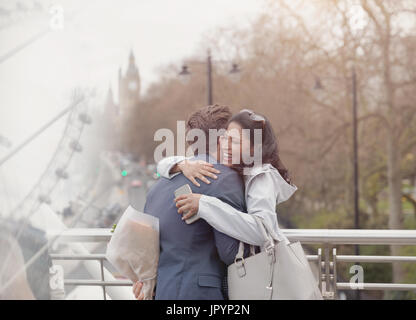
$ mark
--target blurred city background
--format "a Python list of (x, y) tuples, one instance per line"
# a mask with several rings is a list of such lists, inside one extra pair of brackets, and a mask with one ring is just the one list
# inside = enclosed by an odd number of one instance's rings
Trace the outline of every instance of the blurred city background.
[[(0, 215), (2, 232), (18, 242), (26, 264), (37, 254), (41, 254), (26, 267), (27, 280), (34, 297), (40, 299), (57, 298), (61, 293), (68, 299), (102, 298), (101, 286), (65, 285), (64, 294), (51, 284), (52, 252), (63, 254), (73, 251), (99, 254), (105, 252), (105, 243), (90, 243), (76, 249), (64, 243), (48, 243), (49, 231), (70, 228), (111, 228), (128, 204), (142, 211), (147, 191), (158, 178), (152, 152), (160, 142), (154, 140), (154, 132), (162, 127), (176, 131), (177, 123), (199, 107), (215, 103), (229, 106), (234, 113), (247, 107), (267, 116), (275, 127), (282, 159), (299, 189), (291, 199), (277, 208), (278, 222), (284, 229), (416, 229), (416, 3), (412, 0), (306, 0), (174, 1), (92, 0), (84, 1), (0, 0)], [(416, 264), (411, 262), (363, 263), (366, 283), (416, 283)], [(336, 245), (338, 253), (386, 256), (416, 256), (416, 245)], [(407, 290), (370, 290), (357, 294), (345, 291), (337, 298), (350, 299), (416, 299), (416, 285)], [(90, 279), (94, 268), (74, 260), (63, 260), (56, 263), (65, 269), (65, 278)], [(338, 266), (336, 277), (347, 283), (350, 277), (350, 262)], [(108, 262), (99, 260), (116, 279), (121, 278)], [(3, 244), (0, 254), (9, 256), (10, 244)], [(311, 255), (321, 246), (312, 244), (305, 247)], [(3, 292), (0, 298), (10, 298)]]

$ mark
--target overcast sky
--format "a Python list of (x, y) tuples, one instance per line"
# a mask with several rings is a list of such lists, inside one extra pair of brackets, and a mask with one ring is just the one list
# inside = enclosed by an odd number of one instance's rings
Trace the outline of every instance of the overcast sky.
[[(156, 68), (169, 63), (181, 64), (182, 59), (195, 53), (199, 47), (204, 34), (219, 26), (230, 25), (243, 26), (256, 17), (262, 8), (263, 0), (173, 0), (71, 0), (55, 2), (38, 0), (44, 9), (36, 14), (13, 13), (11, 25), (0, 28), (0, 58), (50, 26), (52, 15), (47, 10), (53, 4), (58, 4), (64, 11), (63, 29), (51, 31), (28, 46), (0, 63), (0, 135), (9, 138), (15, 147), (46, 122), (66, 107), (71, 89), (81, 86), (96, 87), (100, 96), (107, 91), (109, 84), (115, 92), (117, 88), (118, 69), (121, 65), (125, 69), (130, 49), (134, 51), (141, 78), (143, 93), (150, 83), (157, 80)], [(44, 169), (52, 155), (61, 136), (65, 122), (63, 118), (18, 155), (0, 168), (0, 211), (6, 210), (30, 188)], [(15, 8), (17, 1), (2, 0), (0, 7), (10, 10)], [(33, 8), (34, 0), (20, 1), (28, 9)], [(0, 145), (0, 158), (10, 151)], [(6, 194), (9, 201), (5, 202)]]

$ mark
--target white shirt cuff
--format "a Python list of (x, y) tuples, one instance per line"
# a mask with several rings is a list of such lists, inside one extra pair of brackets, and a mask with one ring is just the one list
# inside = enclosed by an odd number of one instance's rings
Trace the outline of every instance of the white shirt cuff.
[(204, 217), (210, 209), (209, 203), (209, 199), (207, 196), (203, 195), (202, 194), (199, 200), (199, 203), (197, 215), (201, 218), (205, 218)]

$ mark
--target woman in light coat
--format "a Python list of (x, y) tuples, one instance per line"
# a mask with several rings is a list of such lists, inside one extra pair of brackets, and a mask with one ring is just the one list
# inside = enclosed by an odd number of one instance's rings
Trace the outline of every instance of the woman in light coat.
[[(197, 215), (219, 231), (248, 244), (262, 246), (265, 240), (262, 236), (262, 232), (253, 215), (259, 216), (274, 234), (275, 238), (281, 241), (289, 242), (279, 228), (276, 212), (276, 205), (289, 199), (298, 188), (291, 182), (286, 169), (281, 162), (278, 151), (276, 138), (271, 125), (266, 118), (246, 109), (231, 117), (225, 134), (220, 137), (220, 155), (221, 163), (237, 170), (243, 175), (245, 183), (245, 196), (247, 212), (240, 211), (216, 198), (195, 193), (180, 196), (175, 199), (179, 214), (183, 214), (182, 220)], [(219, 171), (210, 163), (202, 161), (193, 161), (184, 157), (177, 156), (165, 158), (158, 163), (157, 171), (162, 177), (171, 178), (181, 172), (196, 185), (200, 186), (196, 178), (206, 183), (210, 183), (207, 177), (215, 179)], [(256, 154), (255, 150), (260, 150), (258, 158), (252, 163), (245, 163), (248, 155)], [(261, 132), (261, 144), (260, 146), (254, 136)], [(240, 159), (232, 159), (235, 154), (240, 155)]]

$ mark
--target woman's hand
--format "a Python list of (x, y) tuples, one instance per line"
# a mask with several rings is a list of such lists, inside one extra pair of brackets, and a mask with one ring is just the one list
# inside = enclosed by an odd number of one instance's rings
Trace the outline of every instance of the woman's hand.
[(137, 300), (143, 300), (144, 298), (144, 294), (140, 292), (143, 286), (143, 282), (136, 281), (133, 285), (133, 289), (132, 290), (134, 295)]
[(185, 215), (183, 215), (182, 220), (188, 219), (189, 218), (193, 216), (198, 212), (199, 208), (199, 200), (201, 196), (201, 194), (196, 194), (192, 193), (194, 194), (188, 194), (182, 195), (176, 198), (175, 197), (176, 206), (178, 209), (178, 213), (180, 214), (184, 214), (185, 212)]
[(214, 168), (213, 164), (202, 160), (183, 160), (177, 164), (178, 169), (195, 185), (199, 187), (201, 185), (196, 181), (196, 177), (197, 178), (206, 183), (210, 185), (210, 181), (205, 177), (211, 177), (209, 178), (217, 179), (216, 173), (220, 173), (220, 171)]

